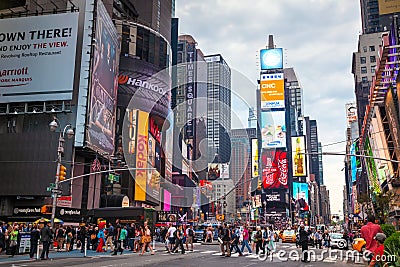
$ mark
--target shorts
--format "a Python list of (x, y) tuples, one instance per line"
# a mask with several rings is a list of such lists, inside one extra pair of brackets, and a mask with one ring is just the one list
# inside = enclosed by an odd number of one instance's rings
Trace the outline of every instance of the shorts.
[(193, 244), (193, 236), (187, 236), (186, 239), (186, 244)]
[(170, 244), (174, 245), (175, 243), (175, 237), (169, 237), (168, 239)]

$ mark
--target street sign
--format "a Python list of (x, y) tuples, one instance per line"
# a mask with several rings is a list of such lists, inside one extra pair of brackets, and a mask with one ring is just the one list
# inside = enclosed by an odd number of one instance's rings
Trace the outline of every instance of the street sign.
[(62, 190), (58, 190), (54, 189), (50, 192), (60, 194), (62, 193)]
[(54, 188), (55, 187), (55, 183), (50, 183), (50, 187)]
[(47, 187), (46, 191), (48, 192), (52, 191), (53, 188), (51, 187)]

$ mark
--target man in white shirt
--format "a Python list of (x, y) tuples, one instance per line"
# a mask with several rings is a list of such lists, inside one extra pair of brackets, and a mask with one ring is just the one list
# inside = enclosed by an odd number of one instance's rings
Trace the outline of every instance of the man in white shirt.
[(174, 232), (176, 231), (176, 227), (171, 224), (170, 223), (169, 228), (166, 236), (166, 240), (168, 237), (170, 249), (171, 251), (172, 249), (175, 244), (175, 239)]

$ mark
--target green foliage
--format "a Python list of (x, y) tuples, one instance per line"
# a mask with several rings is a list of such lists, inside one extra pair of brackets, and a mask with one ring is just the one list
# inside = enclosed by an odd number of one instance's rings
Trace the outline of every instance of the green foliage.
[(385, 240), (384, 244), (385, 248), (385, 254), (387, 257), (391, 257), (394, 261), (390, 262), (386, 262), (388, 263), (384, 266), (396, 266), (396, 267), (400, 266), (400, 232), (395, 232)]
[(393, 225), (389, 224), (383, 224), (381, 225), (380, 225), (383, 232), (386, 236), (387, 238), (391, 236), (392, 234), (396, 232), (395, 227)]

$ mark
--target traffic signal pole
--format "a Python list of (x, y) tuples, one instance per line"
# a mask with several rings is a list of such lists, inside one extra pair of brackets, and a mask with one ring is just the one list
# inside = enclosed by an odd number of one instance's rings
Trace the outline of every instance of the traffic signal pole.
[(55, 188), (54, 193), (52, 193), (53, 202), (52, 205), (51, 224), (51, 229), (54, 230), (54, 224), (56, 209), (58, 192), (59, 188), (59, 178), (61, 166), (61, 161), (62, 155), (64, 151), (64, 146), (63, 148), (64, 141), (63, 134), (66, 128), (65, 128), (63, 132), (62, 133), (60, 132), (58, 147), (57, 165), (57, 169), (55, 179)]

